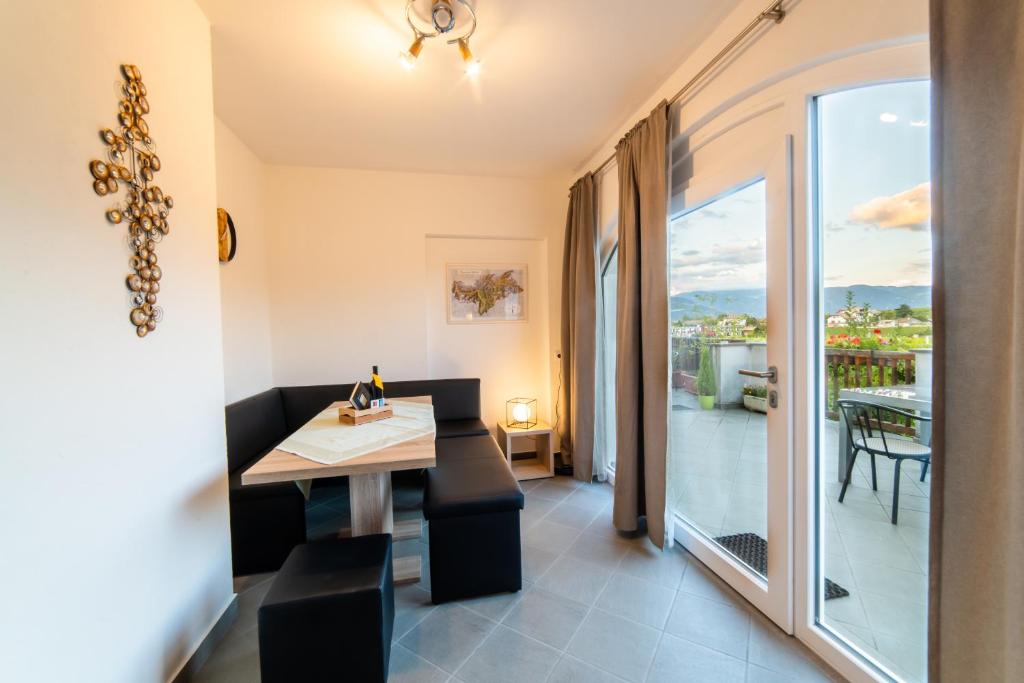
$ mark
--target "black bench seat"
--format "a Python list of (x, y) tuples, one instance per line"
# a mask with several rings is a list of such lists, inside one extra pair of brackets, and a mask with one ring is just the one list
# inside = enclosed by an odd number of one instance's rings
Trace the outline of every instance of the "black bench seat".
[(501, 592), (520, 590), (522, 585), (519, 515), (524, 505), (523, 493), (495, 441), (489, 435), (440, 440), (436, 444), (437, 465), (427, 471), (424, 498), (424, 515), (429, 524), (431, 583), (432, 602), (438, 603)]

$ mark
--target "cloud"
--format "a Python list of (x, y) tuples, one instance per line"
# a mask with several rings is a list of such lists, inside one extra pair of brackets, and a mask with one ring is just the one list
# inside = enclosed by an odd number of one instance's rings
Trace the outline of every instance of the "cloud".
[(930, 218), (930, 183), (923, 183), (908, 190), (889, 196), (877, 197), (855, 207), (851, 210), (849, 218), (852, 222), (872, 225), (884, 229), (902, 229), (918, 231), (927, 229)]
[(699, 250), (692, 249), (681, 252), (683, 256), (693, 256), (697, 255), (701, 253)]

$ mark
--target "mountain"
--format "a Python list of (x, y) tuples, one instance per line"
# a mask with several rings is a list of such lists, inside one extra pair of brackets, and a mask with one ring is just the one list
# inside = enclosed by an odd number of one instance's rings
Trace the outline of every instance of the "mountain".
[[(749, 314), (761, 317), (766, 315), (765, 292), (760, 289), (739, 289), (735, 290), (697, 291), (671, 296), (671, 320), (728, 314)], [(880, 310), (894, 309), (905, 303), (914, 308), (931, 306), (931, 288), (927, 286), (887, 286), (854, 285), (846, 287), (826, 287), (824, 291), (824, 311), (831, 314), (845, 306), (847, 290), (853, 291), (856, 305), (869, 304), (873, 309)]]

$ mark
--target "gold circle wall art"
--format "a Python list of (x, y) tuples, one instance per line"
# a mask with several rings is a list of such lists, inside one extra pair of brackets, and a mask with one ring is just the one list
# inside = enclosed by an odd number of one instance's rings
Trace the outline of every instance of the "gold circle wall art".
[(94, 191), (100, 196), (116, 194), (124, 188), (123, 200), (106, 211), (106, 219), (113, 224), (127, 223), (127, 239), (131, 254), (129, 261), (131, 270), (124, 281), (129, 291), (130, 310), (128, 318), (140, 338), (154, 331), (163, 317), (163, 310), (157, 303), (161, 285), (162, 271), (156, 252), (157, 246), (170, 231), (168, 216), (174, 204), (173, 198), (154, 183), (155, 175), (162, 167), (144, 117), (150, 110), (147, 90), (137, 66), (123, 63), (121, 70), (124, 81), (121, 85), (116, 129), (105, 128), (100, 131), (101, 140), (107, 147), (105, 160), (99, 159), (90, 162), (89, 167)]
[(217, 215), (218, 258), (221, 263), (226, 263), (232, 261), (236, 253), (237, 240), (235, 228), (233, 221), (229, 213), (224, 208), (217, 208)]

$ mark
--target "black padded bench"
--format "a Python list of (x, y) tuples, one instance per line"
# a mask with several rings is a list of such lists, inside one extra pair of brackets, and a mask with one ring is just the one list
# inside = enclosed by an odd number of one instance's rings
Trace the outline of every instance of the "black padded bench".
[(395, 612), (394, 605), (391, 534), (378, 534), (298, 545), (293, 549), (274, 580), (258, 611), (258, 629), (261, 678), (264, 683), (331, 681), (385, 682), (387, 678)]
[(436, 441), (436, 467), (427, 470), (424, 500), (424, 515), (429, 523), (429, 542), (432, 602), (437, 603), (495, 593), (519, 591), (522, 585), (519, 513), (524, 507), (524, 494), (492, 436), (477, 435)]

